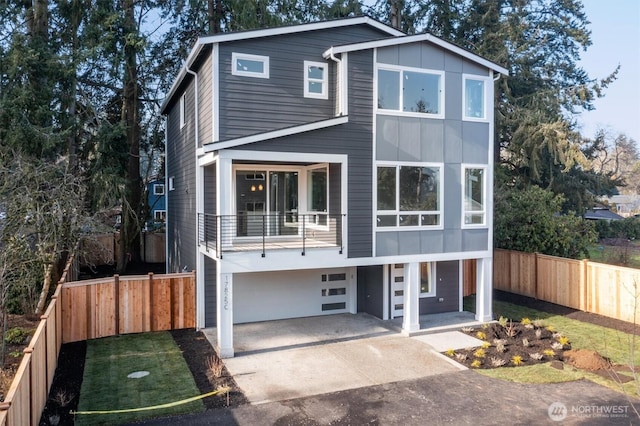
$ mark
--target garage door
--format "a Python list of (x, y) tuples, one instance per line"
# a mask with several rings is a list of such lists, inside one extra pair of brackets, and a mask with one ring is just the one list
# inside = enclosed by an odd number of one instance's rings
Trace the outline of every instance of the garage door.
[(348, 268), (333, 269), (234, 274), (233, 307), (234, 323), (241, 323), (311, 316), (332, 314), (349, 312), (350, 301), (352, 297), (353, 275)]

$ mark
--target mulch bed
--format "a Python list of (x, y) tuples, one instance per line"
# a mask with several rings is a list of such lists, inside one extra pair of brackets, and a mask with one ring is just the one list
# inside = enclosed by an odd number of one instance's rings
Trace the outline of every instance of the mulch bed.
[(446, 354), (458, 362), (470, 368), (486, 368), (509, 367), (521, 365), (529, 365), (561, 359), (563, 350), (571, 349), (568, 342), (563, 345), (558, 341), (562, 338), (552, 330), (531, 323), (527, 324), (510, 321), (506, 324), (492, 323), (485, 326), (462, 330), (468, 334), (484, 342), (484, 347), (464, 349), (453, 351), (448, 351)]

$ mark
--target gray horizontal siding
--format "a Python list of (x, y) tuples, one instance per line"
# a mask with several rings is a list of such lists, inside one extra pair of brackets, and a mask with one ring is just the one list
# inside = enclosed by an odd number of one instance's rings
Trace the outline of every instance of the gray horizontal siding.
[(372, 81), (372, 51), (349, 54), (349, 89), (351, 96), (349, 102), (349, 122), (338, 126), (305, 133), (247, 145), (235, 148), (245, 150), (344, 154), (348, 155), (348, 204), (346, 209), (348, 224), (348, 257), (368, 257), (372, 255), (372, 193), (371, 189), (372, 179), (372, 118), (371, 107), (373, 102), (371, 89)]
[(212, 56), (208, 54), (201, 67), (198, 71), (199, 97), (199, 146), (201, 146), (205, 143), (211, 141), (213, 137), (212, 101)]
[[(315, 31), (291, 35), (275, 36), (263, 39), (225, 43), (220, 48), (220, 141), (258, 133), (280, 129), (333, 117), (335, 112), (335, 61), (322, 59), (322, 53), (333, 45), (355, 42), (388, 36), (366, 26), (336, 28), (329, 31)], [(304, 60), (326, 62), (330, 68), (329, 89), (329, 96), (328, 100), (304, 98)], [(231, 52), (268, 56), (270, 61), (270, 79), (265, 79), (231, 75)]]
[(186, 268), (186, 270), (196, 270), (195, 252), (196, 238), (195, 193), (195, 133), (194, 84), (192, 79), (186, 89), (185, 115), (186, 119), (185, 125), (181, 130), (179, 120), (179, 102), (175, 103), (168, 112), (167, 119), (167, 127), (168, 131), (167, 140), (166, 165), (167, 175), (174, 178), (174, 191), (167, 190), (167, 234), (168, 244), (167, 263), (169, 272), (179, 272)]

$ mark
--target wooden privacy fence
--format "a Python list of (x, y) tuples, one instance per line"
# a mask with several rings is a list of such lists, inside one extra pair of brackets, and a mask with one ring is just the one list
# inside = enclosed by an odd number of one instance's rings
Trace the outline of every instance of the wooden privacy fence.
[(496, 249), (494, 255), (493, 283), (495, 289), (506, 291), (597, 314), (630, 322), (638, 322), (636, 316), (640, 311), (640, 270), (636, 269), (597, 263), (586, 260), (575, 260), (539, 254)]
[(159, 275), (149, 274), (145, 276), (115, 276), (111, 278), (66, 283), (62, 287), (62, 341), (66, 343), (121, 334), (195, 327), (195, 273)]
[(181, 274), (115, 277), (108, 279), (74, 282), (64, 281), (77, 275), (77, 262), (72, 257), (32, 338), (5, 398), (0, 404), (0, 426), (35, 426), (39, 423), (53, 380), (62, 343), (119, 334), (195, 327), (195, 273)]

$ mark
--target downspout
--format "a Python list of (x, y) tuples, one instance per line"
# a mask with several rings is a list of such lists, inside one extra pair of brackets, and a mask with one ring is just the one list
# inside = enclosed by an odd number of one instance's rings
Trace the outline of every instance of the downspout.
[(344, 111), (343, 106), (343, 100), (345, 95), (342, 90), (343, 86), (343, 78), (342, 61), (336, 57), (333, 51), (333, 47), (329, 48), (330, 55), (329, 53), (329, 58), (334, 61), (337, 65), (337, 80), (336, 84), (338, 88), (337, 93), (338, 100), (337, 104), (338, 108), (338, 116), (342, 116)]
[(198, 163), (199, 135), (199, 95), (198, 74), (191, 70), (187, 65), (186, 72), (194, 77), (195, 86), (194, 105), (194, 113), (195, 119), (194, 121), (195, 131), (194, 163), (195, 167), (195, 187), (196, 209), (195, 219), (196, 227), (195, 249), (196, 263), (196, 329), (201, 329), (205, 327), (205, 299), (204, 288), (205, 281), (203, 256), (200, 252), (200, 245), (197, 227), (199, 226), (198, 215), (203, 212), (204, 200), (204, 189), (202, 186), (203, 169)]

